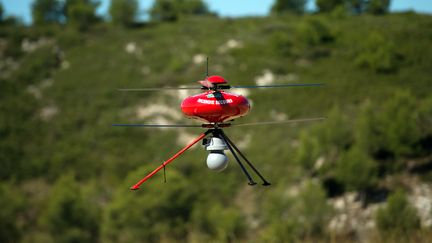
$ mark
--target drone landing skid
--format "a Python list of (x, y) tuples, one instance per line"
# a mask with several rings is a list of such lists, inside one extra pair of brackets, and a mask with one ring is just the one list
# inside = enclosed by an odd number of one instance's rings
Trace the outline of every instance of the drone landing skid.
[(201, 140), (210, 133), (214, 136), (218, 136), (222, 138), (228, 147), (230, 151), (239, 165), (242, 171), (245, 175), (249, 181), (248, 184), (252, 186), (257, 184), (252, 178), (250, 174), (245, 167), (241, 161), (237, 154), (238, 153), (252, 170), (258, 175), (263, 182), (262, 186), (267, 186), (271, 185), (261, 174), (245, 156), (238, 148), (226, 135), (221, 129), (210, 129), (205, 132), (169, 159), (164, 162), (158, 167), (153, 171), (146, 176), (137, 183), (131, 187), (131, 190), (135, 190), (139, 189), (140, 185), (142, 184), (162, 169), (178, 157), (195, 144)]

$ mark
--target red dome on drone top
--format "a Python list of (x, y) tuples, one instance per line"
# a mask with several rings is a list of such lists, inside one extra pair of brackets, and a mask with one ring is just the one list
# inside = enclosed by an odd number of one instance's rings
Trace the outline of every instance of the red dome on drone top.
[(228, 81), (221, 76), (215, 75), (213, 76), (211, 76), (207, 77), (207, 80), (213, 84), (224, 84), (228, 82)]

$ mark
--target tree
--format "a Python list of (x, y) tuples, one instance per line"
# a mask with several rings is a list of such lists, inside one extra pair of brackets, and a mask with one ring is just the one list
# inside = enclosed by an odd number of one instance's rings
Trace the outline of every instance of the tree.
[(387, 13), (389, 9), (390, 3), (392, 1), (388, 0), (370, 0), (367, 7), (367, 12), (369, 13), (378, 15)]
[(2, 4), (0, 1), (0, 22), (3, 22), (4, 14), (4, 9)]
[(358, 14), (359, 14), (363, 13), (366, 9), (368, 1), (369, 0), (347, 0), (348, 4), (348, 5), (353, 13)]
[(134, 23), (138, 8), (138, 4), (137, 0), (111, 0), (111, 4), (109, 8), (109, 11), (111, 18), (113, 24), (125, 26), (126, 27), (131, 25)]
[(210, 14), (208, 7), (202, 0), (180, 0), (176, 1), (166, 0), (156, 0), (150, 11), (151, 19), (158, 21), (174, 21), (182, 16), (195, 15), (205, 15)]
[(401, 191), (397, 191), (388, 198), (387, 202), (387, 206), (378, 210), (376, 216), (376, 221), (378, 229), (384, 234), (391, 233), (407, 235), (412, 231), (420, 228), (420, 220), (415, 209), (410, 206), (406, 198), (405, 194)]
[(297, 14), (301, 14), (305, 12), (305, 6), (307, 1), (305, 0), (276, 0), (275, 4), (271, 7), (271, 12), (275, 14), (280, 14), (284, 13), (289, 12)]
[(41, 25), (53, 23), (58, 23), (60, 22), (62, 17), (61, 4), (59, 0), (36, 0), (32, 5), (32, 13), (33, 23), (36, 25)]
[(317, 0), (316, 3), (317, 7), (318, 5), (319, 12), (330, 12), (337, 8), (345, 3), (345, 0)]
[(66, 18), (67, 23), (76, 28), (80, 30), (86, 30), (91, 24), (95, 23), (98, 19), (96, 15), (96, 9), (100, 3), (92, 0), (66, 0), (64, 7), (63, 12)]

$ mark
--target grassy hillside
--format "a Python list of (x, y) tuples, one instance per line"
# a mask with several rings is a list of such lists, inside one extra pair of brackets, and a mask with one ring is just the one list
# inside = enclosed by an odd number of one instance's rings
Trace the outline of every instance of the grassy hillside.
[[(0, 242), (80, 242), (215, 241), (274, 242), (346, 239), (383, 241), (403, 236), (407, 239), (431, 239), (430, 226), (432, 202), (426, 196), (431, 195), (432, 87), (432, 17), (414, 14), (394, 14), (382, 17), (294, 16), (235, 19), (189, 18), (173, 23), (152, 24), (126, 30), (100, 24), (84, 34), (55, 27), (43, 29), (5, 27), (1, 30), (0, 117), (0, 179)], [(196, 123), (183, 118), (178, 107), (183, 97), (194, 93), (176, 92), (118, 92), (117, 88), (130, 88), (190, 85), (205, 77), (205, 56), (210, 56), (210, 74), (222, 75), (232, 84), (254, 84), (258, 82), (291, 83), (326, 83), (321, 87), (238, 91), (247, 95), (253, 103), (251, 113), (242, 122), (292, 119), (305, 117), (326, 116), (327, 120), (321, 123), (227, 129), (228, 134), (274, 185), (270, 187), (249, 187), (232, 157), (229, 166), (223, 173), (210, 172), (205, 165), (206, 153), (198, 146), (185, 154), (167, 168), (167, 184), (163, 183), (163, 173), (159, 173), (134, 193), (128, 188), (200, 133), (199, 129), (167, 130), (111, 127), (111, 123)], [(385, 203), (389, 195), (412, 219), (409, 224), (385, 224), (386, 215), (393, 215)], [(426, 199), (426, 211), (416, 206), (420, 196)], [(376, 228), (362, 226), (375, 221)]]

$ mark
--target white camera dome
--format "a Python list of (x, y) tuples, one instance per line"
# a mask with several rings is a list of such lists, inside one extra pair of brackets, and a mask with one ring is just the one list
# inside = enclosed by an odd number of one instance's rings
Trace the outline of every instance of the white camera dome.
[(209, 169), (220, 172), (221, 171), (222, 171), (226, 168), (228, 164), (228, 160), (227, 156), (222, 152), (224, 151), (212, 151), (208, 156), (206, 161)]

